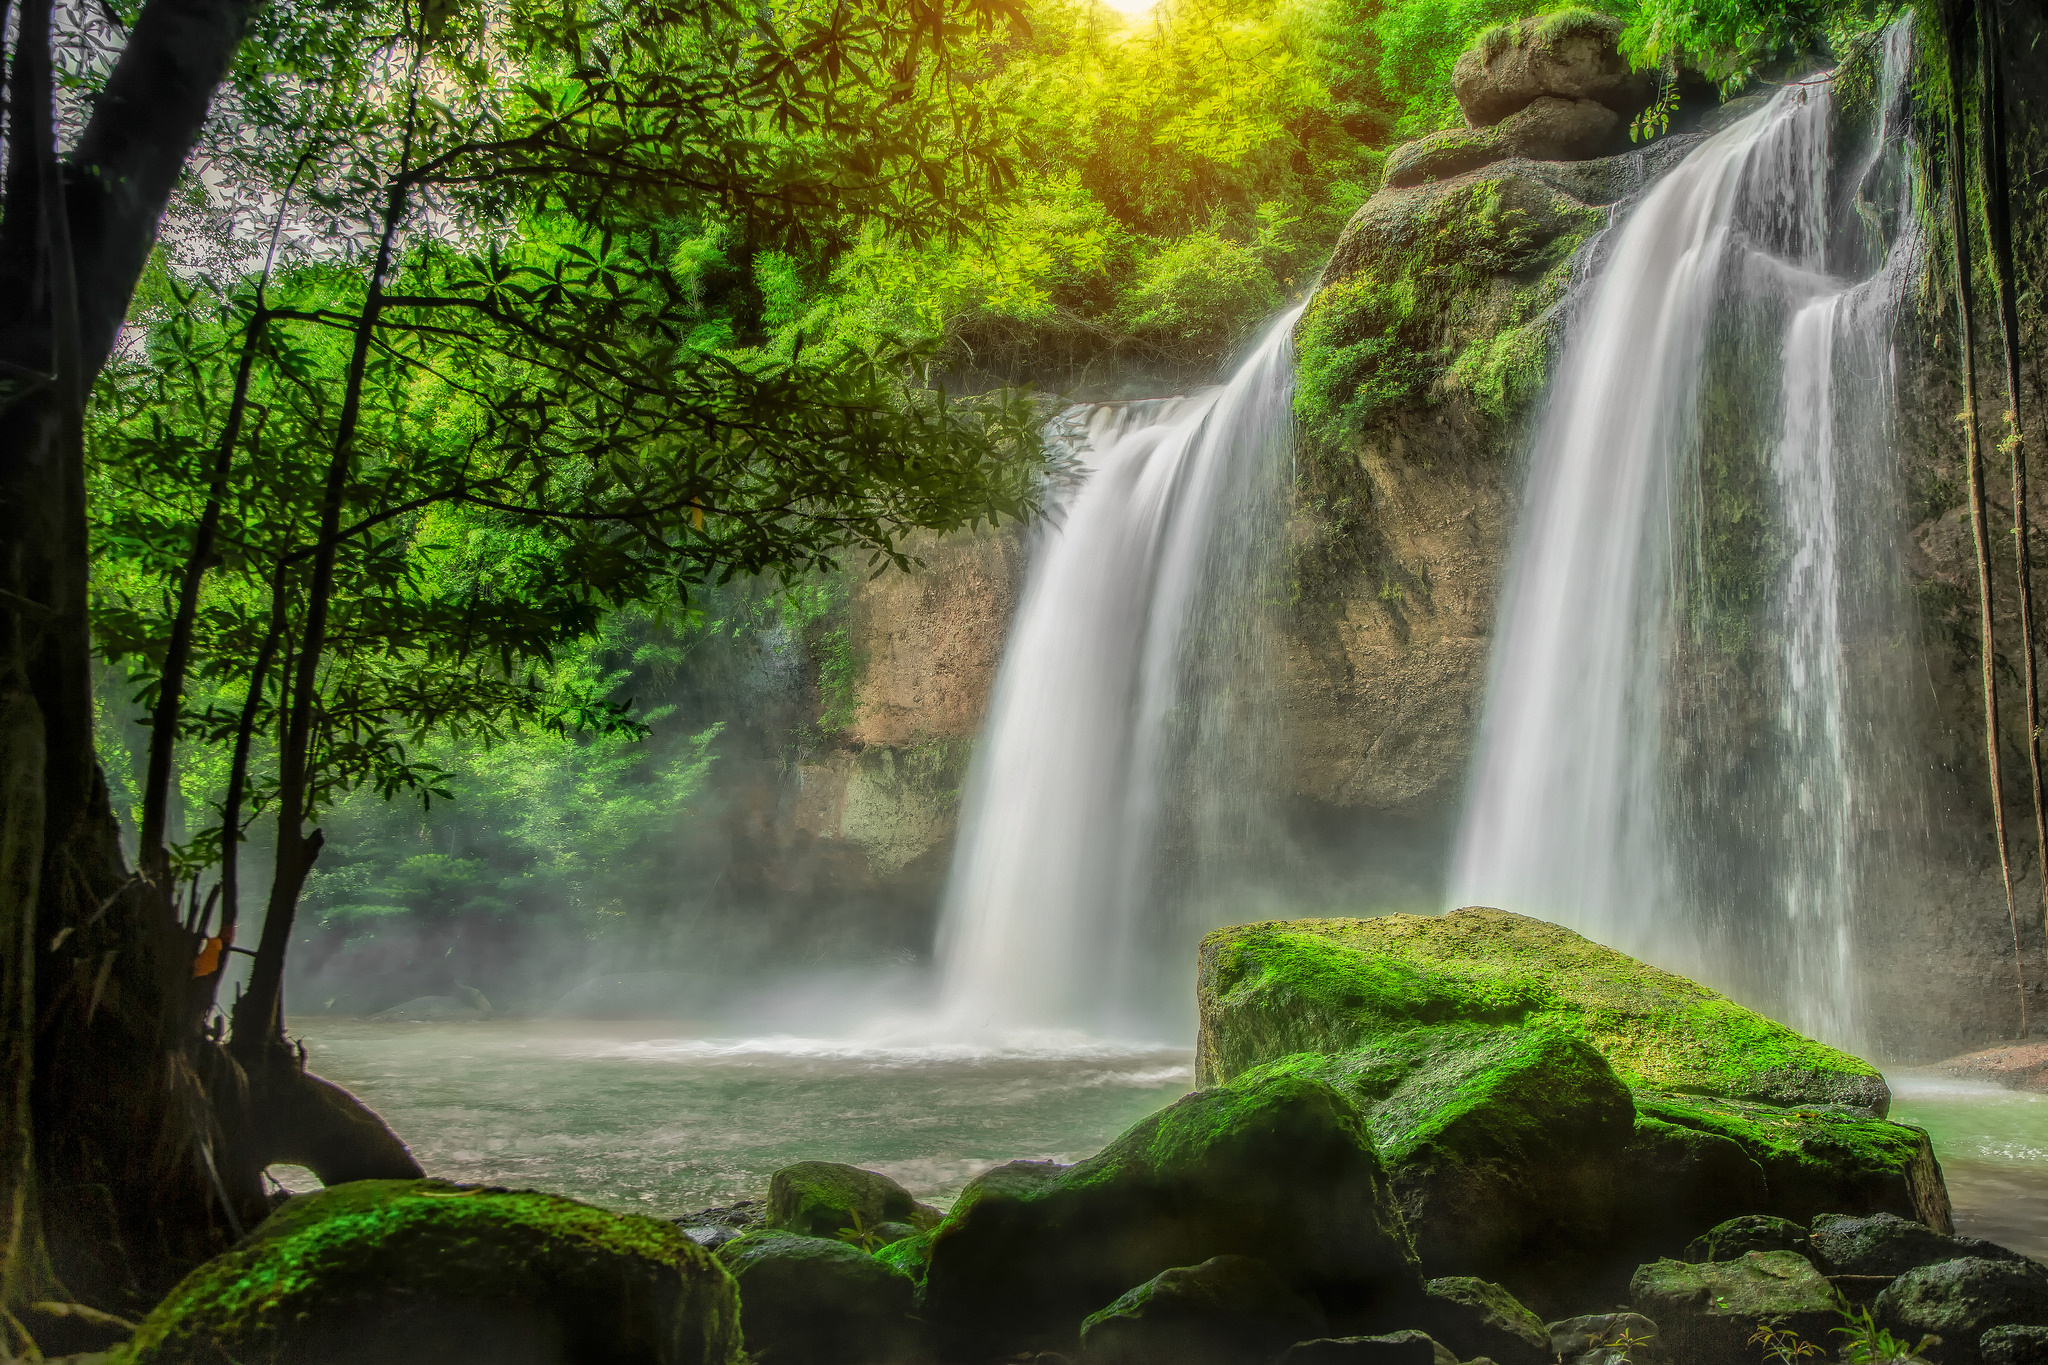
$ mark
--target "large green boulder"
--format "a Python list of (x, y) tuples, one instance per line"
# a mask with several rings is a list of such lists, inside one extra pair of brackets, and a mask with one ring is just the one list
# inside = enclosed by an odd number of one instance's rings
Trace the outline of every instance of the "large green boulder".
[(915, 1200), (909, 1191), (886, 1175), (846, 1164), (808, 1160), (776, 1171), (769, 1182), (767, 1226), (815, 1237), (834, 1237), (843, 1231), (858, 1230), (865, 1233), (889, 1224), (903, 1224), (919, 1230), (937, 1224), (940, 1212)]
[(1610, 1227), (1608, 1189), (1612, 1169), (1633, 1135), (1634, 1113), (1631, 1095), (1599, 1052), (1572, 1034), (1540, 1027), (1508, 1029), (1452, 1024), (1376, 1035), (1341, 1055), (1302, 1054), (1266, 1064), (1245, 1076), (1302, 1074), (1326, 1081), (1354, 1101), (1365, 1118), (1425, 1267), (1432, 1271), (1500, 1278), (1539, 1268), (1546, 1277), (1573, 1277), (1572, 1249), (1603, 1245)]
[(1696, 1264), (1662, 1260), (1641, 1267), (1630, 1282), (1634, 1310), (1657, 1324), (1660, 1348), (1672, 1365), (1723, 1365), (1767, 1359), (1765, 1344), (1753, 1340), (1762, 1326), (1790, 1332), (1805, 1341), (1829, 1346), (1831, 1330), (1841, 1324), (1841, 1303), (1827, 1279), (1795, 1251), (1749, 1252), (1734, 1260)]
[(782, 1365), (858, 1365), (895, 1360), (911, 1352), (916, 1343), (916, 1325), (911, 1318), (916, 1284), (905, 1271), (842, 1241), (775, 1230), (747, 1234), (722, 1245), (716, 1254), (738, 1283), (746, 1351), (758, 1361)]
[(739, 1356), (740, 1334), (734, 1282), (714, 1260), (670, 1222), (610, 1212), (553, 1195), (423, 1181), (359, 1181), (288, 1200), (237, 1248), (193, 1270), (143, 1322), (122, 1358), (137, 1365), (504, 1365), (731, 1365)]
[(1545, 1026), (1584, 1038), (1631, 1087), (1790, 1105), (1844, 1104), (1884, 1115), (1891, 1095), (1874, 1066), (1797, 1033), (1681, 976), (1653, 967), (1548, 922), (1493, 909), (1470, 908), (1443, 915), (1272, 921), (1222, 928), (1205, 937), (1199, 953), (1197, 1084), (1217, 1084), (1257, 1064), (1297, 1052), (1345, 1052), (1377, 1036), (1425, 1025)]
[(1788, 1029), (1684, 978), (1639, 962), (1553, 924), (1495, 910), (1469, 909), (1445, 915), (1265, 922), (1220, 929), (1204, 939), (1199, 956), (1197, 1083), (1282, 1072), (1315, 1076), (1343, 1090), (1365, 1116), (1429, 1275), (1473, 1275), (1501, 1283), (1537, 1310), (1559, 1316), (1614, 1302), (1637, 1263), (1679, 1254), (1691, 1239), (1740, 1215), (1765, 1214), (1804, 1224), (1821, 1212), (1894, 1213), (1948, 1231), (1947, 1196), (1925, 1132), (1885, 1120), (1890, 1091), (1868, 1063)]
[(1422, 1294), (1415, 1256), (1362, 1114), (1336, 1086), (1312, 1076), (1274, 1073), (1196, 1092), (1137, 1123), (1094, 1157), (1070, 1167), (1014, 1162), (969, 1185), (932, 1238), (923, 1311), (957, 1355), (997, 1355), (1038, 1348), (1072, 1350), (1084, 1318), (1163, 1271), (1230, 1254), (1262, 1260), (1287, 1286), (1336, 1320), (1366, 1319)]

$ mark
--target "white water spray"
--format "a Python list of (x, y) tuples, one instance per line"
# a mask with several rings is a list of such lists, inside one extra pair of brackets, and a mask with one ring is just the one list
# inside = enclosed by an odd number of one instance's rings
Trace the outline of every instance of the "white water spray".
[[(1830, 134), (1841, 125), (1827, 81), (1786, 88), (1759, 112), (1704, 141), (1609, 232), (1589, 290), (1569, 325), (1563, 360), (1532, 448), (1521, 524), (1502, 599), (1488, 697), (1452, 871), (1450, 904), (1493, 904), (1557, 920), (1616, 947), (1737, 989), (1810, 1031), (1849, 1043), (1857, 1030), (1849, 919), (1867, 859), (1859, 846), (1861, 803), (1880, 775), (1878, 700), (1846, 662), (1856, 642), (1884, 632), (1896, 599), (1895, 532), (1883, 523), (1895, 477), (1887, 436), (1892, 308), (1916, 251), (1902, 149), (1908, 24), (1886, 34), (1870, 153), (1831, 191)], [(1869, 222), (1892, 238), (1875, 246), (1855, 229)]]
[(1156, 1031), (1161, 1017), (1147, 976), (1170, 961), (1182, 995), (1195, 937), (1187, 904), (1161, 891), (1186, 882), (1160, 866), (1191, 851), (1167, 849), (1177, 804), (1188, 753), (1214, 755), (1234, 688), (1250, 677), (1265, 568), (1279, 541), (1279, 513), (1292, 466), (1292, 331), (1299, 309), (1282, 316), (1227, 386), (1191, 397), (1069, 411), (1066, 423), (1086, 428), (1074, 451), (1087, 472), (1042, 528), (976, 752), (938, 938), (942, 1016), (956, 1033), (1078, 1027), (1122, 1033)]

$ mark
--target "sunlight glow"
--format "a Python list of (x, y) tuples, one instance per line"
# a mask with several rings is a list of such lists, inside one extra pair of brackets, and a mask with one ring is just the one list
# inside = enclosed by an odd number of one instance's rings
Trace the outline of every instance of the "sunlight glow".
[(1136, 15), (1152, 8), (1157, 0), (1100, 0), (1108, 7), (1127, 15)]

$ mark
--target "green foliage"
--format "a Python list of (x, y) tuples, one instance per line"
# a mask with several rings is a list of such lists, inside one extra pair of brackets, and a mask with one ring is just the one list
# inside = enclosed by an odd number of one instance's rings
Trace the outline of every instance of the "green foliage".
[(1869, 1307), (1844, 1309), (1843, 1316), (1847, 1325), (1833, 1330), (1833, 1334), (1842, 1338), (1839, 1354), (1845, 1365), (1908, 1365), (1925, 1360), (1930, 1349), (1940, 1344), (1941, 1338), (1931, 1334), (1924, 1335), (1917, 1344), (1910, 1344), (1877, 1324)]

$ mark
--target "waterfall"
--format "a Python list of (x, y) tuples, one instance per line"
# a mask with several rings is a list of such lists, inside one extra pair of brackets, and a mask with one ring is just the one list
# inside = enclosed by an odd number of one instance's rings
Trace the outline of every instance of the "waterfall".
[(1825, 1038), (1854, 1042), (1857, 1004), (1849, 917), (1881, 854), (1875, 830), (1897, 771), (1902, 709), (1878, 659), (1901, 635), (1890, 339), (1896, 303), (1917, 254), (1906, 153), (1909, 20), (1887, 31), (1860, 110), (1827, 77), (1782, 88), (1761, 110), (1707, 138), (1599, 239), (1567, 326), (1560, 366), (1533, 434), (1520, 523), (1501, 599), (1487, 697), (1451, 872), (1451, 905), (1491, 904), (1555, 919), (1610, 945), (1717, 983)]
[(944, 899), (938, 943), (941, 1015), (958, 1031), (1064, 1028), (1157, 1032), (1171, 1012), (1151, 976), (1166, 967), (1176, 999), (1187, 995), (1204, 851), (1248, 837), (1244, 797), (1257, 744), (1260, 627), (1292, 469), (1292, 331), (1298, 308), (1280, 318), (1226, 386), (1186, 398), (1070, 409), (1049, 431), (1081, 469), (1041, 525), (966, 789), (959, 842)]

